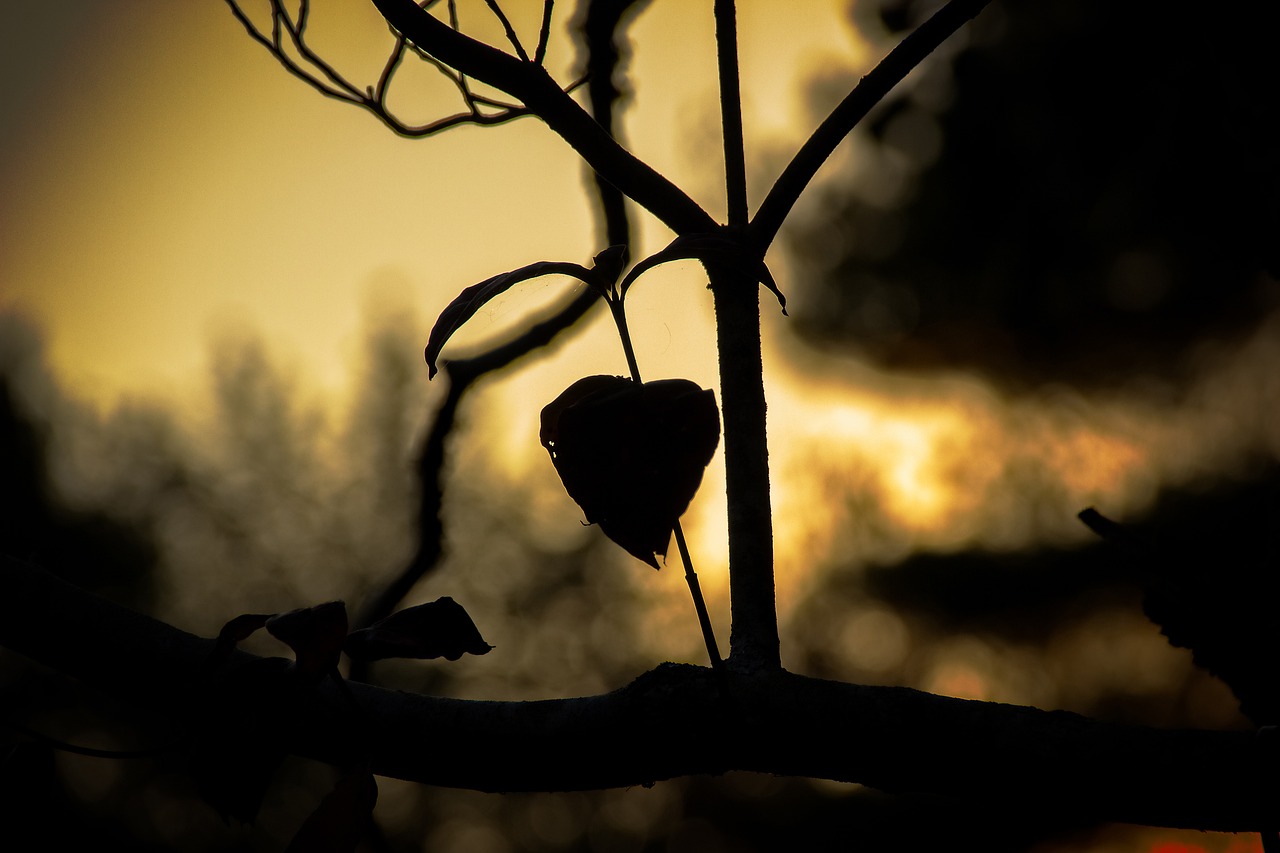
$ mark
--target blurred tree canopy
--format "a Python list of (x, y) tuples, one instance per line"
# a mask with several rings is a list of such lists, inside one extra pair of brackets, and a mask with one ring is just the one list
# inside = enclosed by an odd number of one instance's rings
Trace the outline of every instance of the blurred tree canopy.
[[(1269, 3), (1179, 10), (1148, 0), (1013, 0), (996, 4), (973, 24), (967, 41), (937, 54), (859, 130), (858, 147), (845, 174), (834, 177), (790, 231), (804, 293), (794, 300), (795, 334), (846, 346), (890, 366), (972, 368), (1009, 383), (1060, 380), (1093, 385), (1121, 382), (1134, 371), (1175, 379), (1185, 348), (1198, 337), (1242, 332), (1280, 301), (1280, 67), (1274, 60), (1275, 12)], [(893, 38), (918, 24), (933, 4), (907, 0), (860, 0), (853, 9), (862, 31)]]

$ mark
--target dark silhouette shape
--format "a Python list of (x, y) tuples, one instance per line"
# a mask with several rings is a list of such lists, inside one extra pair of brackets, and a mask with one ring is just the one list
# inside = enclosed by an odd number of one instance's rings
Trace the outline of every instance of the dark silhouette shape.
[(622, 377), (597, 375), (578, 380), (542, 410), (540, 440), (549, 453), (569, 495), (580, 505), (589, 524), (598, 524), (609, 538), (655, 569), (659, 567), (655, 555), (665, 557), (673, 529), (688, 506), (719, 443), (720, 423), (713, 393), (688, 380), (674, 379), (637, 383)]

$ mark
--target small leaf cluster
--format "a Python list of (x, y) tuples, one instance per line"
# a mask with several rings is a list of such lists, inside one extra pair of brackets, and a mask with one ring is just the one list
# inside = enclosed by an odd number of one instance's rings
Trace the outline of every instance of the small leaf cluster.
[[(275, 773), (289, 752), (290, 734), (304, 714), (316, 710), (317, 688), (327, 678), (333, 680), (348, 703), (347, 715), (356, 743), (369, 738), (367, 720), (338, 669), (341, 654), (364, 661), (400, 658), (458, 660), (463, 654), (484, 655), (491, 650), (465, 609), (451, 598), (447, 597), (402, 610), (367, 628), (350, 632), (345, 604), (340, 600), (277, 614), (243, 614), (227, 622), (220, 632), (208, 665), (214, 670), (214, 686), (198, 703), (196, 725), (188, 752), (189, 767), (203, 798), (225, 818), (250, 823), (256, 819)], [(333, 789), (298, 830), (288, 851), (353, 851), (371, 820), (378, 789), (366, 754), (351, 762)], [(262, 628), (293, 650), (294, 662), (262, 657), (229, 667), (235, 647)]]

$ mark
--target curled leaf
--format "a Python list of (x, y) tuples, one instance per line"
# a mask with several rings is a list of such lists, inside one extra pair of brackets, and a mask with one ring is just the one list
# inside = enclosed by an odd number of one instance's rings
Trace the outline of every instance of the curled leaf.
[(704, 469), (711, 459), (719, 442), (719, 416), (713, 393), (686, 379), (669, 379), (639, 384), (622, 377), (597, 375), (578, 380), (542, 410), (540, 440), (549, 453), (568, 493), (582, 508), (588, 523), (597, 524), (610, 539), (644, 562), (658, 569), (657, 555), (666, 556), (672, 530), (699, 487)]
[(461, 605), (446, 596), (435, 601), (401, 610), (367, 628), (352, 632), (346, 639), (345, 650), (350, 657), (370, 661), (392, 658), (432, 659), (442, 657), (452, 661), (467, 653), (479, 656), (488, 653), (492, 647), (484, 641), (470, 616)]
[(622, 297), (640, 275), (656, 266), (676, 260), (693, 259), (726, 266), (761, 283), (774, 293), (780, 304), (783, 315), (787, 314), (785, 298), (764, 261), (753, 256), (740, 242), (723, 232), (687, 234), (675, 238), (668, 246), (637, 264), (620, 283)]
[(225, 662), (230, 656), (235, 647), (265, 625), (268, 620), (272, 618), (274, 614), (242, 614), (225, 623), (218, 635), (211, 661), (217, 663)]
[(308, 608), (302, 608), (274, 616), (265, 621), (265, 625), (269, 633), (289, 646), (294, 651), (299, 668), (302, 672), (315, 675), (321, 675), (336, 667), (347, 635), (348, 622), (345, 604), (341, 601), (333, 601)]
[(431, 332), (424, 352), (429, 369), (429, 377), (433, 377), (438, 372), (437, 361), (440, 352), (447, 341), (458, 329), (488, 302), (519, 283), (537, 277), (550, 274), (561, 274), (571, 276), (600, 289), (597, 275), (578, 264), (546, 261), (541, 261), (497, 275), (464, 289), (440, 314)]

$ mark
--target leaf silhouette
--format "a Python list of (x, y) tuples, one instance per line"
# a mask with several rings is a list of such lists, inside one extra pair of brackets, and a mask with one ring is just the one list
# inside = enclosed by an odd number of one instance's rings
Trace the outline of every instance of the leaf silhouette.
[(549, 453), (567, 491), (583, 510), (589, 524), (598, 524), (607, 536), (637, 558), (658, 569), (657, 555), (666, 556), (672, 530), (699, 487), (704, 469), (713, 456), (719, 440), (719, 416), (713, 392), (682, 378), (640, 383), (622, 377), (597, 375), (578, 380), (542, 410), (540, 440)]
[(764, 261), (753, 257), (746, 251), (741, 243), (720, 232), (683, 235), (676, 238), (665, 248), (639, 262), (620, 283), (622, 297), (638, 277), (653, 267), (676, 260), (693, 259), (725, 265), (764, 284), (778, 299), (783, 314), (787, 315), (785, 298)]
[(333, 601), (312, 607), (298, 609), (266, 619), (265, 627), (275, 637), (290, 646), (295, 654), (299, 670), (310, 675), (323, 675), (336, 667), (347, 635), (348, 622), (345, 604), (341, 601)]
[(367, 628), (353, 632), (347, 637), (345, 651), (350, 657), (370, 661), (392, 658), (432, 659), (443, 657), (451, 661), (459, 659), (464, 653), (479, 655), (487, 654), (493, 648), (484, 641), (469, 614), (449, 596), (435, 601), (401, 610)]
[(579, 264), (560, 262), (540, 261), (497, 275), (464, 289), (440, 314), (430, 334), (425, 350), (425, 356), (429, 369), (429, 378), (438, 373), (437, 360), (440, 352), (447, 341), (457, 330), (489, 301), (505, 292), (518, 283), (537, 277), (550, 274), (562, 274), (576, 278), (601, 290), (597, 275)]
[(211, 663), (219, 664), (225, 662), (230, 656), (235, 647), (265, 625), (268, 620), (272, 618), (275, 614), (243, 614), (228, 621), (221, 629), (215, 643), (215, 649), (211, 656)]

